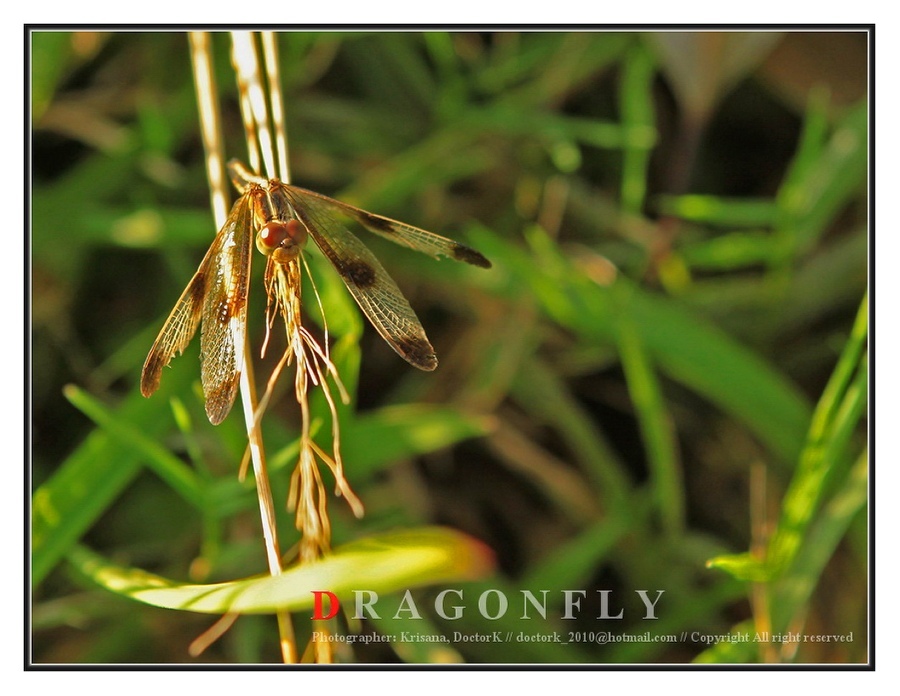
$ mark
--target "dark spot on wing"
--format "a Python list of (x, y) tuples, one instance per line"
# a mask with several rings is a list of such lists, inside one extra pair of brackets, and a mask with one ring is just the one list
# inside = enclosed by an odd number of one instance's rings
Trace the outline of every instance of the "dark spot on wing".
[(479, 252), (467, 246), (456, 243), (452, 249), (453, 257), (457, 260), (461, 261), (484, 268), (492, 268), (491, 262)]
[(222, 382), (205, 394), (205, 407), (208, 418), (213, 425), (218, 425), (223, 421), (230, 411), (234, 402), (237, 390), (239, 376), (236, 374), (233, 378)]
[(359, 211), (358, 216), (361, 223), (369, 228), (383, 233), (392, 234), (395, 232), (395, 224), (379, 216), (376, 216), (365, 211)]
[(420, 339), (413, 337), (407, 337), (396, 341), (395, 346), (401, 354), (409, 363), (418, 368), (427, 371), (433, 371), (437, 366), (438, 362), (432, 346), (427, 340)]
[(376, 281), (376, 274), (374, 268), (363, 260), (355, 260), (350, 262), (343, 264), (340, 269), (341, 274), (347, 281), (351, 282), (357, 287), (361, 289), (367, 289), (374, 285)]
[(164, 366), (164, 359), (162, 355), (155, 350), (151, 350), (146, 360), (142, 371), (141, 386), (141, 392), (143, 396), (148, 397), (152, 395), (158, 388), (160, 383), (161, 372)]
[(190, 290), (191, 300), (194, 307), (200, 307), (206, 291), (206, 274), (199, 270), (192, 279), (190, 283)]

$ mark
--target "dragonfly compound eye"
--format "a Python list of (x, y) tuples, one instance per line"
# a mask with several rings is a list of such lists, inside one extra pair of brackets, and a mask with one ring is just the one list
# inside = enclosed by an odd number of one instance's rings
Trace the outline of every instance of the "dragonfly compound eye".
[(265, 224), (257, 235), (256, 243), (259, 250), (266, 255), (281, 263), (289, 262), (297, 258), (306, 241), (307, 233), (299, 221), (293, 219), (285, 223), (271, 221)]

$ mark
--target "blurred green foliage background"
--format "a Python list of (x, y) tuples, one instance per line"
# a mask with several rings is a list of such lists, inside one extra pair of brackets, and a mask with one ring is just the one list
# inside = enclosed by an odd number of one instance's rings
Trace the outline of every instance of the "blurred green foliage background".
[[(338, 499), (330, 505), (336, 543), (387, 529), (430, 523), (450, 525), (484, 541), (497, 554), (497, 576), (466, 588), (471, 606), (483, 588), (549, 590), (554, 613), (547, 621), (483, 620), (473, 609), (458, 623), (427, 617), (434, 632), (607, 630), (622, 635), (758, 630), (853, 635), (853, 642), (710, 647), (695, 640), (565, 645), (522, 643), (459, 644), (441, 654), (421, 645), (360, 647), (345, 659), (387, 661), (655, 663), (787, 661), (841, 663), (868, 660), (866, 412), (868, 34), (862, 30), (776, 33), (458, 32), (279, 33), (293, 182), (472, 244), (495, 262), (490, 272), (432, 260), (365, 237), (417, 310), (442, 362), (434, 375), (413, 371), (365, 327), (354, 409), (344, 433), (348, 479), (368, 508), (358, 522)], [(245, 438), (237, 414), (215, 429), (203, 417), (196, 344), (166, 372), (161, 391), (150, 401), (138, 396), (138, 373), (156, 333), (214, 235), (187, 40), (181, 32), (34, 32), (31, 38), (33, 657), (34, 662), (191, 662), (186, 645), (210, 625), (209, 617), (149, 608), (100, 590), (67, 558), (77, 543), (166, 577), (210, 581), (265, 571), (252, 486), (236, 481)], [(268, 662), (280, 659), (273, 619), (245, 616), (199, 659), (211, 662)], [(298, 429), (296, 408), (284, 397), (266, 425), (278, 500), (283, 500), (291, 467), (287, 450)], [(214, 38), (228, 156), (246, 157), (225, 33)], [(563, 588), (588, 590), (581, 616), (560, 621)], [(654, 622), (644, 620), (636, 589), (665, 589)], [(624, 619), (597, 622), (600, 589), (609, 589)], [(262, 341), (263, 292), (255, 282), (251, 310), (252, 341)], [(178, 486), (186, 462), (204, 488), (202, 504)], [(359, 331), (359, 317), (334, 317), (337, 335)], [(386, 619), (373, 628), (390, 633), (405, 627)], [(418, 592), (425, 606), (438, 589)]]

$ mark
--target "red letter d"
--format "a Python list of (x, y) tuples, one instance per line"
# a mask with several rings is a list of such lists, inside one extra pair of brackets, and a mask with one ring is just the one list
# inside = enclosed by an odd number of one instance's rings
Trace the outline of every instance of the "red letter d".
[[(340, 608), (340, 604), (339, 600), (335, 594), (329, 591), (312, 591), (314, 595), (314, 610), (311, 618), (317, 620), (324, 620), (332, 618), (337, 614)], [(329, 601), (329, 611), (326, 616), (323, 612), (323, 596), (327, 596)]]

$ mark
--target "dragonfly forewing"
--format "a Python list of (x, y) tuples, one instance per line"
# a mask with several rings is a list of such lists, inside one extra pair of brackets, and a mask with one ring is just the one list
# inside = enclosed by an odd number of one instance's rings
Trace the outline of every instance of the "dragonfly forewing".
[(158, 388), (163, 368), (167, 366), (176, 353), (182, 354), (201, 323), (201, 379), (205, 396), (207, 416), (212, 423), (218, 424), (227, 416), (236, 396), (242, 363), (246, 332), (247, 300), (250, 270), (250, 251), (253, 241), (253, 217), (249, 197), (245, 194), (235, 204), (229, 216), (163, 327), (144, 364), (141, 381), (142, 394), (149, 397)]
[(303, 201), (303, 205), (316, 212), (316, 217), (321, 217), (323, 211), (329, 209), (338, 210), (371, 232), (395, 243), (437, 258), (441, 256), (484, 268), (491, 268), (491, 262), (479, 252), (454, 240), (396, 220), (369, 212), (313, 191), (294, 186), (288, 186), (296, 200)]
[(291, 200), (299, 219), (319, 248), (337, 271), (364, 313), (378, 332), (399, 355), (419, 369), (431, 371), (437, 367), (437, 357), (416, 314), (396, 284), (371, 251), (359, 240), (323, 205), (310, 205), (309, 201), (297, 194), (295, 187), (285, 187), (286, 194)]

